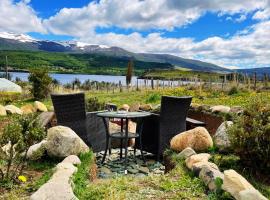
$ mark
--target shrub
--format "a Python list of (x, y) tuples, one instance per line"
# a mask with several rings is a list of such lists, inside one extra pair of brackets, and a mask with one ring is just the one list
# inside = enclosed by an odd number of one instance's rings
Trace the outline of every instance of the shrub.
[(258, 98), (252, 99), (247, 106), (244, 111), (242, 115), (234, 117), (234, 123), (228, 130), (229, 136), (235, 153), (239, 155), (241, 160), (247, 165), (252, 168), (258, 170), (262, 172), (269, 172), (270, 168), (270, 105), (267, 100), (262, 97)]
[(239, 94), (237, 93), (239, 92), (237, 87), (235, 86), (233, 86), (233, 88), (232, 86), (228, 92), (228, 96), (229, 95)]
[(3, 182), (12, 182), (16, 180), (16, 177), (21, 174), (23, 170), (26, 163), (26, 156), (30, 146), (39, 142), (45, 137), (45, 131), (43, 127), (42, 127), (37, 119), (36, 115), (29, 115), (25, 116), (15, 117), (12, 122), (6, 125), (4, 129), (3, 133), (0, 138), (0, 145), (2, 146), (8, 144), (8, 148), (6, 148), (6, 152), (1, 152), (1, 159), (4, 160), (6, 170), (0, 169), (0, 180), (3, 184)]
[(153, 94), (152, 94), (146, 99), (146, 103), (153, 103), (158, 102), (161, 98), (161, 96), (159, 94), (155, 93)]
[(89, 112), (101, 110), (104, 110), (105, 106), (105, 103), (104, 102), (100, 102), (96, 97), (92, 98), (89, 98), (87, 101), (86, 106), (86, 110)]
[(47, 70), (45, 69), (37, 69), (30, 71), (30, 73), (29, 78), (28, 76), (29, 81), (32, 85), (31, 93), (35, 99), (40, 100), (41, 100), (47, 97), (50, 91), (50, 86), (52, 82), (52, 78), (49, 75)]

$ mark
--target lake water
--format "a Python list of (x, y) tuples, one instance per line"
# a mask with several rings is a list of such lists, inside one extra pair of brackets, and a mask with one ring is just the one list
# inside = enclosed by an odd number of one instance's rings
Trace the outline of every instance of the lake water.
[[(126, 84), (126, 77), (124, 76), (103, 75), (97, 75), (77, 74), (62, 74), (50, 73), (50, 76), (55, 79), (59, 81), (62, 84), (70, 83), (76, 78), (78, 78), (82, 83), (87, 80), (102, 82), (102, 81), (106, 82), (115, 83), (119, 83), (120, 80), (123, 86), (124, 85)], [(15, 80), (16, 78), (17, 77), (21, 79), (23, 81), (27, 81), (28, 79), (29, 73), (25, 72), (9, 72), (12, 76), (12, 80)], [(148, 80), (145, 84), (145, 80), (139, 79), (138, 80), (138, 84), (141, 85), (146, 85), (144, 84), (150, 85), (152, 81)], [(135, 77), (134, 75), (132, 78), (132, 85), (136, 85), (137, 79), (136, 75)], [(178, 82), (179, 81), (175, 81), (171, 83), (177, 86)], [(166, 81), (165, 80), (164, 85), (168, 85), (169, 83), (170, 82)], [(157, 83), (156, 79), (154, 82), (155, 86)], [(186, 84), (188, 82), (182, 82), (182, 84)], [(0, 72), (1, 73), (3, 73), (4, 72)], [(161, 82), (158, 83), (161, 84)]]

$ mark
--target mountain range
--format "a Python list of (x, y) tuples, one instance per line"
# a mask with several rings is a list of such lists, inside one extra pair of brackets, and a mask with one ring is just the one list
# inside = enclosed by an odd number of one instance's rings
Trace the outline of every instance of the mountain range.
[[(139, 53), (134, 53), (126, 50), (120, 47), (111, 47), (104, 45), (89, 44), (75, 41), (64, 41), (64, 42), (44, 40), (38, 40), (24, 34), (17, 34), (4, 32), (0, 32), (0, 67), (5, 62), (1, 61), (1, 56), (8, 54), (10, 58), (9, 59), (10, 65), (16, 68), (24, 68), (28, 61), (30, 66), (33, 66), (32, 61), (40, 59), (40, 62), (36, 62), (36, 66), (46, 65), (50, 66), (76, 69), (81, 68), (87, 69), (98, 68), (106, 67), (106, 69), (113, 68), (125, 68), (128, 61), (132, 58), (135, 62), (135, 67), (140, 70), (159, 69), (186, 68), (185, 69), (190, 70), (207, 72), (228, 73), (233, 71), (214, 64), (192, 59), (187, 59), (173, 55), (165, 54)], [(247, 73), (254, 73), (253, 69), (245, 70), (247, 69), (243, 69), (238, 72)], [(21, 58), (20, 57), (28, 57), (28, 60)], [(257, 71), (264, 71), (260, 67)], [(16, 59), (16, 63), (11, 63)]]

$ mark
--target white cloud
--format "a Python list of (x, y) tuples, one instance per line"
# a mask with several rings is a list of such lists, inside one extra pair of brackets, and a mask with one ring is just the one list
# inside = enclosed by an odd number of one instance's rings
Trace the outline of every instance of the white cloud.
[(37, 17), (35, 11), (27, 4), (31, 1), (29, 0), (24, 0), (14, 4), (13, 0), (0, 0), (0, 30), (3, 31), (7, 31), (19, 33), (31, 32), (32, 31), (41, 32), (45, 32), (45, 30), (42, 25), (41, 19)]

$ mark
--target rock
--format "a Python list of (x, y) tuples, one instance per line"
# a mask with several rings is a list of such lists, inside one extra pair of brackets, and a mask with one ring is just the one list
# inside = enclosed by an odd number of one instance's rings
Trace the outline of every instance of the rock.
[(13, 105), (8, 105), (4, 107), (6, 108), (5, 109), (8, 114), (17, 114), (22, 115), (22, 110), (19, 108)]
[(66, 200), (73, 200), (78, 199), (74, 194), (72, 188), (72, 181), (71, 177), (77, 170), (76, 166), (75, 168), (71, 163), (59, 163), (56, 167), (56, 171), (48, 182), (41, 186), (38, 191), (31, 195), (30, 200), (53, 200), (57, 199)]
[(146, 167), (142, 167), (142, 166), (138, 168), (139, 172), (141, 172), (145, 174), (147, 174), (151, 171)]
[(209, 190), (214, 191), (217, 189), (218, 189), (216, 184), (215, 182), (216, 178), (224, 179), (224, 174), (219, 171), (217, 166), (215, 166), (207, 164), (208, 165), (203, 165), (200, 171), (199, 176), (202, 181), (203, 181), (206, 186), (208, 186)]
[(139, 110), (140, 104), (136, 103), (138, 104), (132, 104), (130, 107), (129, 111), (131, 112), (135, 112)]
[(199, 174), (204, 167), (208, 167), (208, 166), (213, 169), (219, 170), (218, 166), (214, 163), (206, 161), (200, 161), (202, 162), (197, 162), (192, 165), (192, 170), (195, 174), (195, 175), (199, 176)]
[(7, 114), (6, 110), (4, 106), (0, 105), (0, 116), (6, 116)]
[(232, 108), (231, 106), (230, 112), (233, 113), (239, 114), (243, 113), (244, 109), (240, 106), (233, 106)]
[(98, 170), (102, 173), (107, 174), (112, 174), (112, 172), (109, 168), (105, 167), (102, 167)]
[(46, 147), (48, 155), (61, 158), (66, 157), (70, 155), (78, 155), (81, 153), (88, 152), (89, 148), (73, 130), (67, 127), (61, 126), (56, 126), (54, 127), (53, 127), (48, 130)]
[(129, 111), (130, 107), (128, 104), (124, 104), (118, 109), (121, 110)]
[(191, 105), (191, 109), (192, 108), (196, 110), (201, 106), (200, 104), (196, 103), (191, 103), (190, 107)]
[(181, 133), (175, 136), (171, 139), (170, 144), (171, 149), (175, 150), (176, 151), (181, 151), (188, 147), (190, 147), (196, 151), (203, 151), (208, 149), (208, 148), (213, 146), (213, 142), (211, 137), (208, 131), (203, 127), (198, 127)]
[(210, 108), (211, 112), (216, 113), (229, 113), (230, 111), (230, 107), (221, 105), (216, 105), (218, 106), (214, 106)]
[(177, 156), (178, 158), (182, 158), (185, 159), (191, 156), (196, 154), (196, 153), (192, 148), (188, 147), (186, 148), (180, 152)]
[(267, 200), (267, 198), (262, 195), (258, 190), (251, 189), (248, 189), (240, 191), (239, 196), (239, 200)]
[(222, 189), (226, 191), (232, 195), (232, 196), (238, 200), (240, 199), (240, 195), (239, 193), (244, 190), (251, 189), (255, 190), (253, 186), (243, 177), (235, 171), (231, 169), (232, 170), (225, 170), (224, 173), (224, 179), (222, 187)]
[(21, 109), (24, 115), (25, 114), (30, 114), (36, 112), (36, 108), (32, 105), (31, 104), (27, 104), (27, 105), (21, 107)]
[(197, 163), (198, 162), (207, 162), (211, 156), (210, 154), (206, 153), (199, 153), (201, 154), (196, 154), (189, 157), (185, 160), (186, 166), (190, 169), (192, 169), (193, 164)]
[(142, 104), (144, 105), (140, 105), (139, 109), (145, 111), (149, 111), (153, 110), (153, 108), (151, 104)]
[(81, 162), (78, 156), (74, 155), (71, 155), (67, 157), (61, 162), (64, 163), (70, 163), (74, 165), (82, 164), (81, 163)]
[(135, 174), (139, 172), (137, 169), (128, 169), (128, 172), (132, 174)]
[(34, 107), (35, 107), (37, 111), (43, 112), (47, 112), (48, 111), (46, 106), (41, 102), (37, 101), (34, 102)]
[(213, 138), (216, 146), (217, 147), (222, 151), (228, 150), (229, 149), (231, 144), (227, 132), (228, 127), (229, 127), (234, 124), (233, 123), (232, 121), (225, 121), (219, 126)]
[(37, 160), (41, 158), (44, 154), (46, 150), (46, 145), (47, 141), (45, 140), (43, 140), (39, 143), (35, 144), (30, 147), (27, 153), (27, 159), (33, 160)]

